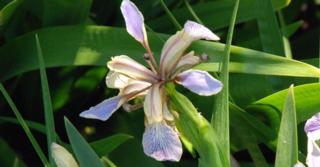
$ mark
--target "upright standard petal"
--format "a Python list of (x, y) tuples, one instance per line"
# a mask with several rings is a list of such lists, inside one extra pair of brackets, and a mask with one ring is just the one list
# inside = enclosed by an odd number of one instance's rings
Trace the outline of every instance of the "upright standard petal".
[(192, 21), (187, 21), (184, 26), (184, 31), (193, 38), (194, 38), (194, 40), (204, 39), (209, 40), (219, 40), (221, 39), (210, 30), (206, 27), (202, 25)]
[(103, 101), (97, 105), (92, 107), (87, 110), (80, 113), (80, 116), (85, 118), (103, 120), (101, 121), (105, 121), (123, 104), (124, 100), (119, 96), (115, 96), (115, 97), (110, 98)]
[(145, 154), (159, 161), (178, 161), (181, 159), (182, 153), (182, 145), (179, 139), (177, 132), (163, 122), (159, 123), (157, 123), (151, 124), (147, 127), (143, 135), (143, 141), (142, 141)]
[(223, 86), (221, 82), (218, 80), (212, 77), (208, 72), (199, 70), (189, 70), (179, 74), (176, 78), (176, 82), (182, 85), (191, 91), (200, 95), (205, 96), (210, 96), (214, 94), (216, 94), (221, 91)]
[(160, 67), (160, 71), (163, 79), (163, 77), (164, 77), (174, 69), (177, 64), (178, 64), (179, 60), (187, 48), (188, 48), (192, 41), (192, 38), (184, 33), (183, 31), (179, 31), (174, 35), (169, 38), (166, 42), (162, 50), (161, 54)]
[(117, 56), (112, 58), (112, 60), (107, 63), (108, 68), (113, 71), (134, 79), (138, 80), (145, 81), (153, 83), (158, 81), (158, 76), (144, 66), (140, 64), (134, 60), (127, 56), (123, 55), (119, 56)]
[(308, 151), (306, 163), (308, 166), (309, 167), (320, 167), (320, 149), (316, 142), (310, 139), (308, 139)]
[(307, 121), (305, 125), (304, 129), (307, 134), (308, 138), (315, 141), (315, 140), (319, 140), (320, 138), (320, 113), (318, 113), (316, 114), (309, 119)]
[(160, 122), (163, 120), (162, 105), (162, 100), (160, 87), (160, 83), (156, 83), (158, 84), (154, 84), (149, 90), (145, 98), (144, 105), (144, 110), (147, 120), (148, 124), (159, 122)]
[(121, 4), (121, 11), (123, 16), (125, 20), (126, 28), (128, 33), (138, 41), (144, 45), (145, 44), (147, 44), (147, 37), (145, 28), (144, 23), (144, 17), (134, 3), (133, 3), (129, 0), (123, 0)]
[(55, 162), (58, 167), (79, 167), (73, 156), (63, 147), (55, 143), (52, 143), (51, 146), (51, 150), (52, 156)]

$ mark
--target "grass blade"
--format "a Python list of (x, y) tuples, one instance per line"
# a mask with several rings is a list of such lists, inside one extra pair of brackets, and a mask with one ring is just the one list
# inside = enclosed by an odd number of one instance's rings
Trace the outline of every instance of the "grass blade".
[(0, 29), (8, 22), (18, 7), (22, 4), (23, 0), (13, 0), (10, 2), (0, 10)]
[(117, 134), (115, 135), (90, 143), (91, 147), (94, 149), (97, 154), (97, 155), (102, 156), (107, 155), (113, 151), (116, 148), (120, 145), (128, 140), (133, 138), (132, 136), (125, 134)]
[(204, 24), (201, 20), (197, 15), (193, 9), (192, 9), (191, 5), (190, 5), (188, 0), (184, 0), (184, 2), (187, 8), (190, 13), (194, 18), (197, 22), (204, 25)]
[(1, 82), (0, 84), (0, 90), (11, 108), (18, 120), (23, 129), (26, 134), (28, 138), (35, 150), (43, 164), (43, 165), (48, 166), (49, 166), (49, 163), (46, 157), (38, 143), (34, 137), (22, 116), (18, 110), (16, 106), (6, 90), (2, 84)]
[(220, 77), (222, 84), (223, 82), (224, 87), (221, 93), (217, 95), (217, 97), (215, 103), (211, 121), (212, 125), (215, 129), (219, 137), (220, 144), (223, 151), (223, 155), (227, 161), (226, 162), (225, 161), (223, 166), (230, 166), (230, 145), (229, 122), (229, 71), (230, 51), (231, 45), (234, 29), (237, 13), (239, 5), (239, 0), (236, 0), (235, 2), (231, 20), (228, 32), (227, 42), (225, 47), (223, 60), (222, 62), (221, 79)]
[(278, 138), (277, 150), (275, 163), (275, 167), (290, 167), (294, 166), (297, 161), (298, 163), (298, 158), (297, 125), (296, 114), (295, 101), (294, 94), (293, 85), (291, 85), (288, 91), (288, 93), (284, 107), (279, 131)]
[(258, 0), (255, 7), (260, 37), (262, 45), (264, 51), (275, 54), (283, 56), (285, 55), (284, 48), (280, 31), (274, 12), (274, 11), (271, 0)]
[(176, 28), (177, 30), (181, 30), (182, 28), (182, 27), (178, 21), (176, 20), (174, 16), (170, 11), (166, 5), (163, 0), (160, 0), (161, 5), (165, 11), (167, 15), (168, 15), (170, 19)]
[(68, 137), (72, 147), (74, 153), (77, 158), (79, 163), (81, 167), (103, 167), (103, 166), (98, 156), (77, 130), (67, 118), (65, 118), (65, 125)]
[(56, 141), (56, 135), (54, 121), (54, 116), (52, 106), (51, 99), (48, 82), (45, 67), (42, 51), (39, 39), (37, 33), (35, 36), (37, 52), (39, 65), (40, 75), (41, 80), (42, 96), (44, 108), (45, 121), (46, 129), (47, 143), (49, 159), (51, 165), (54, 166), (54, 164), (53, 160), (51, 156), (51, 144)]

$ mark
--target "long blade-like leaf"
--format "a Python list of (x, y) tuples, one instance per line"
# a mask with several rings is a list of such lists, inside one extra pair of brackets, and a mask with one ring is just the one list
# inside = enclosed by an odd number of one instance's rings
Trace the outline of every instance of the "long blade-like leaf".
[(296, 111), (295, 104), (295, 100), (294, 95), (293, 84), (289, 89), (285, 104), (283, 109), (281, 122), (278, 137), (277, 151), (276, 154), (275, 167), (291, 167), (295, 165), (298, 160), (298, 152), (297, 131)]
[[(51, 155), (51, 144), (56, 141), (56, 135), (54, 122), (54, 118), (51, 100), (50, 92), (45, 67), (42, 51), (39, 39), (37, 34), (36, 33), (35, 40), (36, 38), (36, 43), (38, 59), (40, 72), (42, 95), (44, 109), (45, 123), (46, 127), (47, 145), (49, 151), (49, 155)], [(52, 156), (49, 156), (49, 160), (51, 165), (54, 166), (54, 164)]]
[(79, 163), (81, 167), (103, 167), (103, 166), (98, 156), (97, 155), (90, 146), (81, 135), (77, 130), (67, 118), (65, 118), (65, 125), (68, 137), (72, 147), (74, 153), (77, 158)]
[[(316, 113), (319, 112), (320, 104), (320, 84), (318, 83), (311, 83), (313, 84), (308, 84), (296, 86), (294, 89), (295, 93), (295, 97), (297, 116), (297, 122), (300, 123), (306, 120), (312, 116)], [(247, 110), (258, 113), (265, 114), (265, 116), (269, 117), (270, 118), (274, 117), (278, 117), (278, 115), (282, 110), (283, 105), (284, 106), (285, 102), (285, 98), (288, 92), (288, 90), (287, 89), (275, 93), (259, 100), (248, 106)], [(273, 125), (276, 127), (279, 125)], [(277, 116), (272, 116), (275, 115)]]
[[(36, 32), (41, 38), (41, 43), (46, 67), (52, 67), (76, 65), (94, 65), (105, 66), (105, 63), (113, 56), (123, 54), (129, 55), (139, 61), (144, 62), (142, 54), (144, 53), (143, 48), (128, 35), (124, 29), (96, 26), (67, 26), (65, 27), (59, 27), (43, 29)], [(231, 46), (230, 68), (230, 72), (250, 73), (272, 75), (299, 76), (310, 77), (320, 77), (320, 70), (310, 65), (298, 61), (292, 60), (266, 53), (239, 47)], [(39, 68), (35, 56), (37, 55), (36, 48), (34, 44), (34, 33), (29, 33), (9, 42), (0, 48), (1, 61), (0, 62), (0, 82), (21, 73)], [(224, 44), (200, 41), (194, 44), (192, 48), (201, 53), (206, 52), (210, 57), (210, 62), (219, 62), (225, 46)], [(149, 35), (150, 44), (156, 57), (159, 58), (163, 42), (159, 40), (159, 36), (167, 38), (168, 37), (157, 33), (157, 35)], [(204, 70), (214, 71), (218, 71), (218, 64), (204, 68)]]
[(32, 145), (34, 148), (40, 159), (45, 166), (49, 165), (49, 163), (47, 159), (40, 146), (31, 132), (28, 126), (27, 125), (26, 121), (25, 121), (20, 113), (17, 108), (10, 96), (2, 84), (1, 82), (0, 84), (0, 90), (3, 95), (10, 106), (15, 115), (23, 129)]

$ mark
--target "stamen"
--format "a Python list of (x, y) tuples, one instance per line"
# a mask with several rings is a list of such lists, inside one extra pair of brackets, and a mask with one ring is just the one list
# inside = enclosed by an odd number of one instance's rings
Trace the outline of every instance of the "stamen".
[(147, 52), (149, 58), (148, 58), (150, 61), (150, 65), (148, 62), (148, 65), (150, 66), (151, 70), (152, 68), (155, 69), (155, 73), (158, 74), (158, 66), (156, 62), (152, 52), (148, 44), (149, 43), (145, 43), (144, 41), (143, 45)]
[(209, 60), (209, 56), (205, 53), (203, 53), (202, 55), (201, 53), (200, 59), (201, 57), (201, 61), (205, 62)]
[(155, 74), (158, 74), (157, 70), (155, 68), (152, 63), (150, 59), (150, 55), (147, 53), (145, 53), (144, 56), (144, 58), (147, 63), (151, 69)]

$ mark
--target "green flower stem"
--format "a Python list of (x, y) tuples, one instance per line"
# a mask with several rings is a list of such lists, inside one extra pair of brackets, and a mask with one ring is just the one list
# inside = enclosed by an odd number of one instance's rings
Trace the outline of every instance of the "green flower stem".
[(50, 166), (50, 165), (45, 155), (40, 147), (38, 143), (31, 132), (25, 121), (20, 113), (17, 108), (13, 101), (6, 90), (2, 84), (1, 82), (0, 84), (0, 90), (11, 108), (18, 120), (23, 129), (31, 143), (39, 157), (42, 162), (45, 166)]
[(218, 135), (220, 144), (223, 151), (222, 153), (224, 158), (227, 160), (224, 162), (223, 166), (228, 167), (230, 166), (230, 145), (229, 122), (229, 66), (230, 56), (231, 44), (233, 36), (234, 29), (238, 8), (239, 4), (239, 0), (236, 0), (235, 3), (229, 28), (228, 32), (227, 41), (226, 45), (225, 46), (221, 70), (221, 81), (223, 84), (223, 89), (217, 97), (216, 101), (215, 102), (214, 113), (213, 111), (211, 122)]
[(166, 5), (163, 0), (160, 0), (160, 2), (167, 15), (168, 15), (174, 25), (177, 29), (177, 30), (181, 30), (182, 28), (182, 27), (171, 12), (170, 11)]
[(184, 2), (191, 15), (192, 15), (197, 22), (203, 25), (205, 24), (201, 21), (201, 20), (197, 15), (193, 9), (192, 8), (189, 2), (187, 1), (189, 0), (184, 0)]

